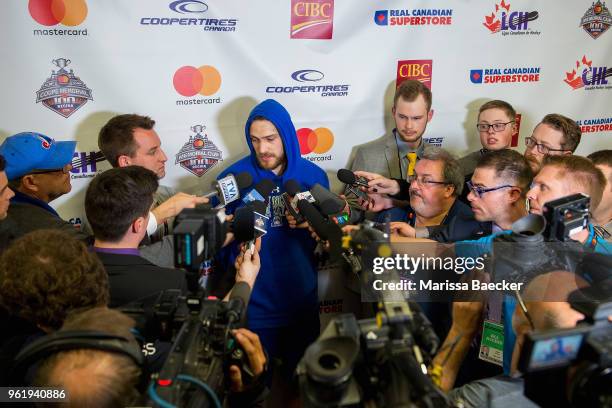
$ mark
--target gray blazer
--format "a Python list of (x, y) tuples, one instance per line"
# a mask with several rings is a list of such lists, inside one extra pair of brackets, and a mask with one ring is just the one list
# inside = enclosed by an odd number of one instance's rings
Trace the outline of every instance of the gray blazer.
[(402, 178), (398, 149), (393, 133), (389, 134), (375, 140), (355, 147), (355, 156), (350, 169), (353, 171), (361, 170), (379, 174), (388, 178)]

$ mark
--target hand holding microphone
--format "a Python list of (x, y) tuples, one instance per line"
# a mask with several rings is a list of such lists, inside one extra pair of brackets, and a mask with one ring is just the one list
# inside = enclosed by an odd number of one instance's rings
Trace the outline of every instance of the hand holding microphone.
[(368, 193), (375, 193), (382, 194), (395, 195), (400, 192), (400, 188), (398, 182), (395, 180), (384, 177), (378, 174), (362, 171), (357, 171), (353, 174), (358, 177), (363, 178), (367, 180), (367, 184), (366, 188)]

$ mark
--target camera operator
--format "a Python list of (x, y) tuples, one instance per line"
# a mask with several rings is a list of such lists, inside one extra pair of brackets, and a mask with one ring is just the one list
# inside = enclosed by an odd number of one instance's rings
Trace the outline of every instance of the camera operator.
[[(33, 385), (40, 387), (52, 387), (65, 390), (68, 401), (50, 405), (66, 407), (121, 407), (138, 405), (140, 397), (138, 387), (141, 380), (141, 367), (133, 359), (122, 353), (106, 350), (91, 348), (84, 344), (71, 349), (55, 352), (42, 360), (36, 370)], [(138, 354), (140, 347), (131, 332), (135, 321), (118, 311), (104, 307), (97, 307), (69, 315), (60, 330), (55, 333), (68, 335), (72, 332), (93, 331), (105, 334), (124, 337), (123, 347), (129, 347)]]
[(596, 167), (600, 169), (606, 178), (606, 186), (604, 190), (600, 204), (593, 212), (592, 222), (596, 233), (608, 242), (612, 242), (612, 150), (602, 150), (592, 153), (587, 156), (593, 163)]
[[(104, 265), (109, 276), (110, 288), (110, 307), (117, 307), (155, 294), (166, 289), (179, 289), (186, 293), (187, 285), (184, 271), (156, 266), (139, 255), (138, 245), (146, 233), (146, 227), (153, 196), (158, 186), (158, 178), (152, 171), (140, 166), (129, 166), (109, 170), (95, 177), (87, 189), (85, 201), (86, 214), (94, 232), (95, 240), (93, 249)], [(259, 257), (255, 254), (244, 259), (236, 276), (236, 281), (244, 281), (252, 288), (259, 270)]]
[(0, 383), (7, 383), (6, 370), (21, 347), (32, 339), (60, 328), (69, 312), (74, 310), (106, 305), (109, 299), (108, 278), (102, 265), (95, 255), (89, 252), (84, 244), (64, 232), (56, 230), (37, 230), (15, 240), (0, 258), (0, 306), (9, 316), (2, 320), (1, 368)]
[[(529, 211), (533, 214), (542, 214), (544, 204), (553, 200), (579, 193), (585, 194), (590, 197), (590, 213), (594, 213), (600, 204), (607, 181), (601, 171), (589, 160), (580, 156), (570, 155), (572, 156), (547, 156), (544, 160), (541, 170), (536, 176), (527, 195), (529, 202)], [(589, 223), (587, 229), (570, 236), (571, 238), (598, 252), (612, 256), (612, 245), (594, 233), (593, 224)]]
[[(523, 380), (516, 376), (518, 360), (522, 350), (525, 334), (535, 330), (548, 330), (575, 327), (578, 322), (584, 318), (581, 313), (571, 308), (567, 300), (568, 295), (575, 290), (586, 287), (588, 283), (583, 279), (572, 272), (562, 271), (555, 271), (537, 276), (526, 287), (521, 296), (525, 301), (526, 309), (529, 314), (529, 319), (517, 304), (512, 323), (517, 336), (517, 340), (512, 355), (512, 369), (513, 377), (505, 376), (500, 376), (474, 381), (451, 391), (449, 395), (455, 401), (461, 399), (469, 407), (485, 407), (490, 406), (498, 408), (507, 407), (533, 407), (538, 406), (523, 395)], [(554, 390), (554, 392), (563, 392), (566, 390)]]

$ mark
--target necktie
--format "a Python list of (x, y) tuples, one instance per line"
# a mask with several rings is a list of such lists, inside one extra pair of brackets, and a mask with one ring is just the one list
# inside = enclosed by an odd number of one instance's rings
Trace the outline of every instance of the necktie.
[(407, 168), (407, 172), (406, 179), (414, 174), (414, 168), (417, 160), (417, 156), (416, 152), (408, 152), (406, 156), (408, 161)]

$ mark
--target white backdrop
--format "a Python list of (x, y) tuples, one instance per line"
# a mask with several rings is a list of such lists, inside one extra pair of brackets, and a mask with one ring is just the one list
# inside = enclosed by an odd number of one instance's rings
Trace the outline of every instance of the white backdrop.
[[(522, 116), (517, 150), (524, 151), (524, 139), (545, 114), (557, 111), (585, 124), (592, 121), (605, 124), (585, 133), (577, 153), (584, 154), (611, 146), (612, 116), (612, 78), (597, 73), (612, 71), (612, 30), (604, 31), (612, 22), (607, 8), (590, 0), (560, 1), (418, 0), (271, 0), (265, 1), (223, 0), (3, 0), (0, 5), (3, 92), (0, 126), (0, 138), (31, 129), (61, 140), (78, 140), (77, 151), (86, 153), (97, 150), (97, 132), (108, 119), (118, 113), (140, 113), (154, 117), (168, 160), (164, 184), (190, 191), (204, 190), (222, 169), (247, 153), (243, 127), (250, 108), (265, 98), (274, 97), (288, 108), (297, 128), (327, 128), (319, 132), (319, 153), (306, 154), (327, 171), (337, 189), (336, 170), (347, 166), (353, 146), (384, 135), (393, 127), (390, 111), (399, 61), (415, 61), (433, 90), (435, 113), (425, 135), (460, 155), (480, 148), (475, 128), (477, 107), (491, 98), (508, 100)], [(207, 127), (201, 133), (218, 148), (223, 159), (199, 177), (175, 163), (177, 154), (195, 133), (190, 129), (198, 124)], [(73, 170), (73, 192), (53, 203), (63, 217), (78, 222), (84, 219), (82, 204), (86, 185), (95, 172), (109, 167), (105, 161), (94, 168)], [(539, 73), (536, 81), (486, 83), (489, 71), (516, 68)], [(574, 88), (564, 81), (576, 69)], [(175, 72), (187, 74), (175, 88)], [(188, 76), (190, 72), (205, 66), (203, 75)], [(584, 86), (581, 77), (585, 71), (586, 83), (599, 82)], [(180, 95), (191, 90), (196, 96)]]

